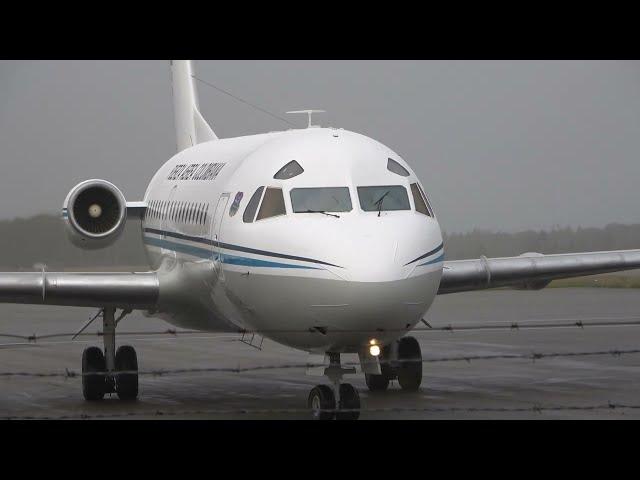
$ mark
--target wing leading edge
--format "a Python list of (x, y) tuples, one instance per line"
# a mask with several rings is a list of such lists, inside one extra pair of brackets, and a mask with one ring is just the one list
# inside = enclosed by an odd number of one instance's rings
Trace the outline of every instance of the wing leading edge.
[(97, 273), (51, 272), (0, 272), (0, 303), (15, 303), (70, 306), (106, 307), (141, 309), (151, 309), (157, 306), (159, 295), (159, 284), (156, 272), (126, 273)]
[(444, 294), (500, 287), (510, 287), (526, 289), (541, 289), (554, 279), (566, 278), (635, 269), (640, 268), (640, 250), (624, 250), (620, 251), (596, 252), (548, 255), (530, 254), (514, 257), (468, 260), (446, 261), (444, 265), (438, 294)]

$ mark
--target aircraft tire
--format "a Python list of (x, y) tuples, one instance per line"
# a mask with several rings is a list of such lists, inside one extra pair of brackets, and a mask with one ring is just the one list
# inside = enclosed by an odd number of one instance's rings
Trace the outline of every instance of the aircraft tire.
[(414, 337), (404, 337), (399, 340), (398, 349), (398, 358), (401, 362), (397, 370), (398, 381), (402, 389), (408, 391), (417, 391), (420, 387), (422, 380), (422, 358), (420, 345)]
[(106, 363), (104, 355), (100, 348), (93, 346), (85, 349), (82, 356), (82, 389), (85, 400), (90, 401), (98, 401), (103, 399), (106, 392), (106, 376), (102, 375), (92, 375), (92, 373), (106, 373)]
[(387, 376), (383, 374), (379, 375), (373, 374), (365, 374), (365, 380), (368, 387), (370, 391), (375, 392), (386, 391), (389, 385), (390, 380)]
[[(340, 384), (340, 408), (336, 413), (336, 420), (358, 420), (360, 413), (360, 399), (357, 390), (350, 384)], [(342, 411), (342, 409), (348, 410), (350, 411)]]
[[(120, 400), (130, 401), (136, 399), (138, 395), (138, 367), (136, 351), (132, 346), (126, 345), (122, 345), (117, 349), (115, 358), (116, 378), (116, 391)], [(136, 373), (118, 373), (123, 371)]]
[(335, 397), (332, 389), (326, 385), (318, 385), (311, 390), (308, 399), (308, 408), (312, 410), (313, 419), (318, 420), (332, 420), (335, 416)]

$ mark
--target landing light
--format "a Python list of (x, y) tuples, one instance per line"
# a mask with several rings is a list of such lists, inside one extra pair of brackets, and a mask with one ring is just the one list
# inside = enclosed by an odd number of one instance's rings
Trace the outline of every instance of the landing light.
[(380, 347), (377, 345), (371, 345), (369, 349), (370, 354), (375, 357), (379, 356), (380, 352)]

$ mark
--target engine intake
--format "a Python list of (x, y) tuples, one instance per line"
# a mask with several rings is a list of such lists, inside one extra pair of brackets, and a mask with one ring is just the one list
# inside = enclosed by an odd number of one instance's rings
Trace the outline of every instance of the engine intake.
[(68, 194), (63, 207), (63, 212), (71, 241), (76, 245), (86, 249), (102, 248), (111, 244), (118, 238), (126, 223), (127, 208), (124, 196), (116, 186), (104, 180), (94, 179), (82, 182), (74, 187)]

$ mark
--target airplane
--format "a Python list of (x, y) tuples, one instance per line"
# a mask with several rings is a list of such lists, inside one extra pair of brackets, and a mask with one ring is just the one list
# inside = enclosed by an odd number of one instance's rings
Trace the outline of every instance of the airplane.
[(100, 179), (85, 180), (71, 189), (63, 203), (62, 214), (71, 243), (83, 249), (105, 248), (115, 242), (128, 222), (138, 222), (151, 270), (132, 272), (0, 272), (0, 303), (99, 307), (103, 325), (103, 348), (91, 345), (82, 354), (82, 392), (86, 401), (98, 401), (113, 392), (122, 400), (138, 399), (138, 364), (136, 350), (129, 345), (116, 346), (116, 326), (130, 311), (139, 310), (148, 316), (162, 318), (174, 326), (212, 332), (252, 332), (321, 359), (308, 373), (326, 376), (329, 383), (313, 387), (306, 402), (312, 418), (320, 420), (356, 420), (361, 415), (359, 392), (342, 378), (357, 371), (340, 362), (342, 354), (357, 354), (369, 390), (384, 391), (394, 379), (403, 390), (418, 391), (423, 378), (421, 345), (409, 333), (423, 318), (438, 295), (502, 287), (539, 291), (555, 279), (640, 268), (640, 250), (545, 255), (530, 252), (517, 257), (446, 261), (441, 229), (423, 185), (406, 160), (386, 146), (366, 136), (339, 128), (312, 126), (310, 110), (308, 127), (220, 140), (199, 111), (192, 61), (170, 60), (177, 153), (155, 172), (141, 201), (128, 201), (113, 183)]

